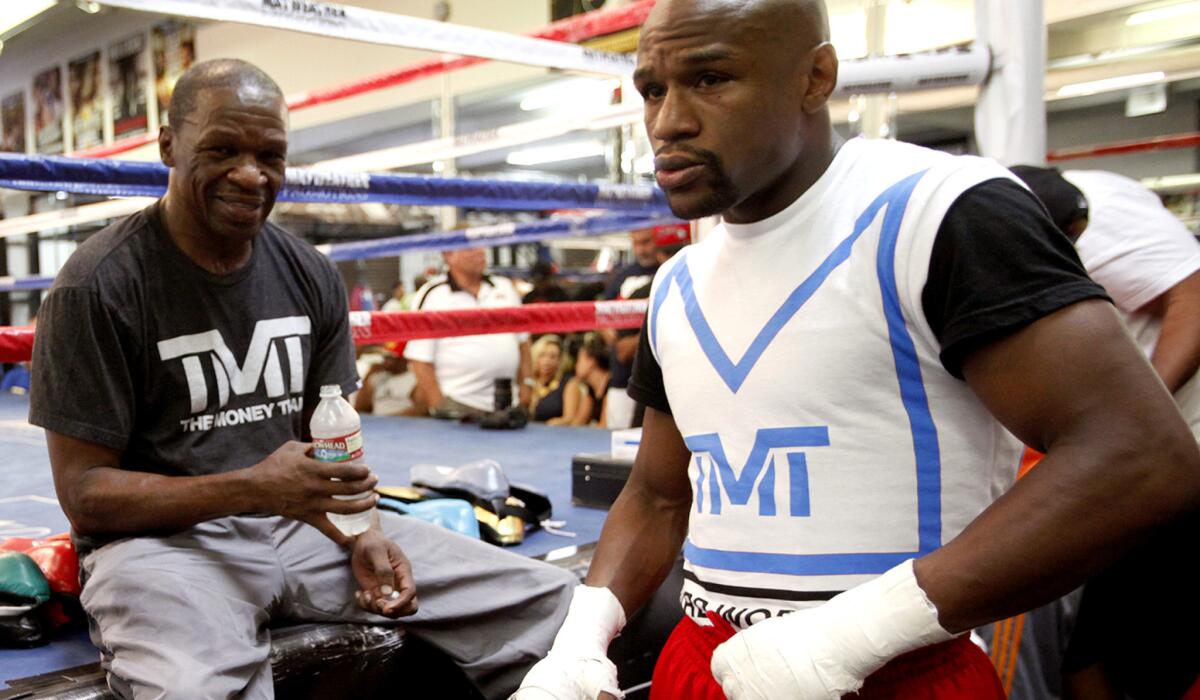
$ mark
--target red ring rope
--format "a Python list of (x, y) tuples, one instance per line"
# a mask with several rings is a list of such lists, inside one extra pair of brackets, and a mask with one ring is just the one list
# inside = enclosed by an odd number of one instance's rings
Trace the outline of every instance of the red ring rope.
[[(356, 344), (363, 345), (405, 341), (417, 339), (516, 332), (540, 333), (585, 331), (600, 328), (635, 328), (641, 326), (648, 303), (644, 300), (622, 301), (574, 302), (531, 304), (518, 307), (440, 311), (382, 312), (355, 312), (351, 314), (351, 324)], [(30, 359), (34, 337), (33, 327), (0, 327), (0, 362), (19, 362)]]

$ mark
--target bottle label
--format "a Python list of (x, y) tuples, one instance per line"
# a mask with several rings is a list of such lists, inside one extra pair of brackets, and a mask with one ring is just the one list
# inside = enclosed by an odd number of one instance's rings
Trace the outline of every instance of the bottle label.
[(345, 462), (360, 459), (363, 455), (363, 444), (361, 431), (356, 431), (348, 435), (332, 438), (313, 439), (313, 455), (316, 460), (327, 462)]

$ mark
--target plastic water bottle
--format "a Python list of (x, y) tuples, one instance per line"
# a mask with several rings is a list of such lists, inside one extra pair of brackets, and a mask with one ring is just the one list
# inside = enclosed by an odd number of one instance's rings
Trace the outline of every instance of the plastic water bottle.
[[(320, 388), (320, 400), (311, 419), (310, 430), (313, 441), (313, 457), (319, 461), (351, 464), (362, 463), (363, 449), (360, 418), (354, 408), (342, 396), (341, 388), (337, 385), (325, 385)], [(345, 535), (354, 536), (367, 530), (371, 526), (374, 508), (351, 515), (327, 513), (328, 519)], [(336, 500), (358, 500), (370, 496), (369, 491), (360, 494), (343, 496), (335, 495)]]

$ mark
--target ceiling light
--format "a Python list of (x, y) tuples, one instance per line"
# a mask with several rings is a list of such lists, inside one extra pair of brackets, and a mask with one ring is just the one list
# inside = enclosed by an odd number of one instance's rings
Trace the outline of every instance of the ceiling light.
[(1085, 82), (1070, 84), (1061, 87), (1057, 92), (1057, 97), (1075, 97), (1088, 95), (1157, 83), (1164, 81), (1166, 77), (1163, 71), (1136, 74)]
[(0, 36), (22, 25), (29, 20), (56, 5), (58, 0), (5, 0), (0, 3)]
[(605, 145), (598, 141), (577, 141), (554, 146), (548, 146), (525, 149), (511, 152), (506, 158), (506, 162), (511, 165), (522, 166), (530, 166), (556, 162), (598, 157), (605, 155)]
[(99, 3), (92, 0), (76, 0), (76, 7), (82, 11), (89, 14), (96, 14), (101, 11), (101, 6)]
[(1137, 26), (1159, 21), (1176, 18), (1192, 14), (1200, 13), (1200, 2), (1187, 2), (1134, 13), (1128, 17), (1125, 23), (1128, 26)]
[(559, 106), (577, 107), (582, 102), (587, 103), (581, 106), (588, 107), (596, 103), (607, 104), (611, 101), (613, 91), (620, 87), (620, 80), (607, 80), (599, 81), (588, 79), (569, 81), (559, 81), (531, 91), (521, 100), (520, 109), (524, 111), (532, 111)]

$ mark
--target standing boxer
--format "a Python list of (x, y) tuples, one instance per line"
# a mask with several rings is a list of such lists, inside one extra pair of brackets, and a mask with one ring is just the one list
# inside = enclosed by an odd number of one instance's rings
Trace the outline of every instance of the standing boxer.
[[(835, 698), (859, 690), (864, 698), (1001, 698), (1002, 692), (986, 656), (960, 635), (979, 624), (1030, 608), (1069, 590), (1144, 535), (1200, 502), (1200, 451), (1167, 392), (1126, 334), (1103, 290), (1086, 276), (1075, 253), (1031, 195), (997, 164), (893, 142), (838, 139), (826, 107), (839, 67), (820, 0), (660, 0), (642, 29), (634, 81), (643, 97), (658, 179), (676, 216), (688, 219), (720, 214), (724, 224), (658, 270), (629, 394), (648, 406), (640, 450), (630, 480), (609, 514), (593, 564), (548, 655), (526, 678), (518, 697), (592, 698), (618, 690), (606, 645), (664, 578), (682, 547), (685, 559), (682, 621), (661, 653), (652, 688), (653, 698)], [(1019, 447), (1013, 435), (1048, 454), (1041, 467), (1013, 487)]]

